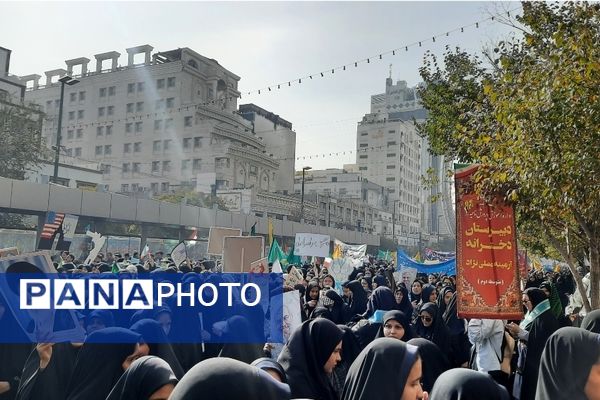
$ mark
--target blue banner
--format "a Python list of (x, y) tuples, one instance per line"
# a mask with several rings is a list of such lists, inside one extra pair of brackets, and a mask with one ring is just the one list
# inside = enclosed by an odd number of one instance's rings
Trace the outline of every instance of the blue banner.
[(280, 318), (270, 318), (270, 310), (282, 310), (283, 274), (249, 274), (189, 273), (185, 274), (160, 272), (141, 274), (64, 274), (36, 272), (30, 271), (0, 273), (0, 307), (4, 307), (4, 315), (0, 316), (0, 343), (33, 343), (82, 342), (96, 330), (113, 326), (129, 328), (137, 322), (146, 319), (157, 321), (166, 333), (161, 341), (173, 343), (246, 343), (283, 342), (283, 337)]
[(456, 258), (435, 264), (426, 264), (417, 262), (412, 259), (402, 250), (398, 247), (397, 254), (397, 269), (399, 270), (403, 268), (415, 268), (420, 273), (440, 273), (448, 275), (456, 275)]

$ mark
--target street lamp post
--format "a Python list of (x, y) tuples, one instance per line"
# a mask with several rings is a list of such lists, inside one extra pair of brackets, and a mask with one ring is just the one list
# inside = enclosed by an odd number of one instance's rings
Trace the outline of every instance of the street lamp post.
[(312, 167), (308, 166), (306, 166), (302, 168), (302, 175), (301, 194), (301, 203), (300, 220), (302, 223), (304, 216), (304, 194), (305, 176), (305, 172), (312, 169)]
[(60, 101), (59, 105), (58, 122), (56, 142), (55, 155), (54, 163), (53, 180), (55, 184), (58, 180), (58, 174), (60, 151), (61, 141), (62, 119), (64, 98), (64, 94), (65, 84), (71, 86), (76, 84), (80, 81), (69, 76), (64, 76), (58, 80), (61, 84)]

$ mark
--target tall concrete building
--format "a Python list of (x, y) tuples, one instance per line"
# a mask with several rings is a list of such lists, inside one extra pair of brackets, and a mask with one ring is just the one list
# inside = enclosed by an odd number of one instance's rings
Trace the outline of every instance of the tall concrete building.
[(267, 153), (267, 143), (252, 131), (252, 124), (237, 113), (237, 105), (239, 77), (219, 64), (216, 60), (205, 57), (188, 48), (153, 53), (153, 46), (143, 45), (126, 49), (127, 59), (125, 66), (119, 66), (120, 52), (113, 51), (94, 55), (97, 64), (89, 70), (90, 59), (83, 57), (66, 61), (66, 69), (58, 69), (46, 72), (46, 85), (40, 85), (40, 75), (30, 75), (21, 79), (27, 86), (26, 99), (37, 102), (44, 108), (47, 118), (42, 132), (49, 143), (55, 143), (56, 137), (60, 90), (57, 78), (66, 74), (76, 78), (81, 82), (65, 88), (63, 119), (61, 136), (65, 154), (86, 163), (93, 161), (103, 163), (103, 179), (111, 191), (160, 193), (183, 187), (204, 192), (250, 187), (269, 192), (278, 190), (280, 162)]
[[(437, 185), (426, 190), (423, 186), (422, 177), (426, 176), (429, 168), (440, 172), (443, 164), (439, 158), (429, 154), (427, 141), (418, 135), (414, 121), (420, 122), (426, 119), (427, 113), (419, 101), (417, 88), (410, 88), (404, 80), (394, 83), (391, 77), (386, 79), (385, 93), (378, 94), (371, 96), (371, 109), (358, 124), (356, 147), (356, 164), (363, 177), (387, 188), (390, 194), (390, 208), (396, 219), (395, 239), (401, 244), (410, 246), (422, 244), (434, 235), (451, 232), (448, 225), (450, 218), (444, 218), (447, 210), (436, 203), (431, 203), (431, 196), (439, 193), (441, 188)], [(444, 223), (446, 229), (439, 227)]]

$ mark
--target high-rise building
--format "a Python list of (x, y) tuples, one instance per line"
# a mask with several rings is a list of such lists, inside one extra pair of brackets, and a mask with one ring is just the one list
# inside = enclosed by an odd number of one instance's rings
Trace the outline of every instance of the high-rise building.
[(395, 240), (404, 245), (417, 245), (438, 233), (448, 233), (449, 229), (440, 229), (440, 224), (448, 222), (445, 216), (446, 209), (436, 202), (431, 202), (432, 196), (441, 192), (438, 184), (424, 190), (422, 179), (430, 168), (436, 171), (441, 171), (442, 163), (439, 158), (429, 154), (427, 141), (418, 134), (414, 122), (424, 121), (428, 114), (419, 101), (417, 88), (410, 88), (405, 81), (399, 81), (394, 84), (391, 77), (386, 79), (386, 92), (371, 96), (371, 109), (357, 126), (356, 161), (359, 173), (369, 180), (387, 188), (390, 195), (390, 207), (398, 225), (394, 231)]
[(88, 70), (89, 59), (84, 57), (65, 61), (67, 68), (46, 72), (46, 84), (41, 86), (39, 75), (31, 75), (22, 80), (29, 86), (25, 98), (42, 105), (47, 115), (42, 133), (50, 144), (55, 142), (60, 89), (56, 79), (66, 74), (77, 78), (81, 82), (65, 88), (61, 141), (64, 153), (86, 163), (93, 161), (103, 163), (104, 181), (111, 191), (163, 193), (182, 187), (205, 192), (238, 188), (252, 187), (262, 191), (276, 191), (280, 162), (267, 153), (266, 144), (252, 129), (251, 123), (238, 114), (237, 107), (239, 77), (222, 66), (215, 60), (203, 56), (188, 48), (184, 48), (152, 54), (153, 46), (145, 45), (127, 49), (127, 65), (119, 66), (120, 53), (113, 51), (95, 55), (96, 67)]

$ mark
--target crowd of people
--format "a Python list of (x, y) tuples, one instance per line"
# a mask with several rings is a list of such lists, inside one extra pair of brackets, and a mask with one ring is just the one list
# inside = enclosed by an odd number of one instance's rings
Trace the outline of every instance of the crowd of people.
[[(415, 400), (494, 399), (543, 400), (600, 400), (600, 310), (589, 313), (581, 320), (572, 310), (574, 286), (568, 273), (531, 273), (522, 296), (525, 318), (521, 321), (482, 319), (463, 320), (457, 316), (457, 296), (454, 276), (418, 275), (413, 282), (397, 282), (394, 277), (394, 265), (371, 258), (352, 271), (344, 282), (338, 282), (326, 269), (314, 264), (297, 265), (305, 281), (292, 287), (284, 286), (284, 291), (299, 291), (301, 323), (291, 334), (286, 343), (209, 344), (169, 342), (170, 309), (163, 308), (128, 321), (116, 321), (109, 310), (97, 310), (81, 317), (88, 336), (84, 343), (0, 344), (0, 400), (105, 400), (214, 399)], [(110, 265), (102, 255), (87, 267), (64, 255), (57, 265), (60, 272), (113, 273), (116, 262), (120, 270), (135, 273), (170, 273), (197, 274), (216, 271), (215, 263), (196, 262), (176, 267), (168, 259), (125, 265), (125, 258), (118, 256)], [(0, 329), (21, 329), (0, 295)], [(241, 321), (226, 321), (242, 338), (246, 329)]]

